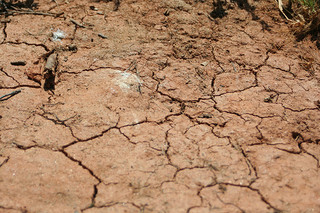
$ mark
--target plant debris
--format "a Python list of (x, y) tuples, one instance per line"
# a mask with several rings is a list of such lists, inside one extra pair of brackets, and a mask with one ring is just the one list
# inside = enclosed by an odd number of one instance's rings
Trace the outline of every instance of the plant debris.
[[(316, 41), (319, 49), (320, 47), (320, 0), (290, 0), (289, 1), (286, 7), (282, 6), (280, 10), (287, 19), (292, 21), (291, 28), (298, 41), (302, 40), (309, 35), (311, 35), (311, 40)], [(279, 5), (283, 3), (279, 0)]]
[(24, 61), (14, 61), (9, 63), (11, 63), (11, 65), (16, 66), (25, 66), (26, 64), (26, 62)]
[(3, 0), (1, 1), (0, 2), (0, 10), (1, 12), (11, 10), (16, 10), (24, 8), (32, 9), (37, 7), (37, 5), (38, 4), (34, 3), (34, 0), (27, 0), (23, 1), (17, 0), (13, 0), (5, 1), (7, 0)]
[(3, 95), (0, 97), (0, 101), (8, 100), (8, 99), (21, 92), (21, 90), (18, 90), (14, 91), (10, 93)]

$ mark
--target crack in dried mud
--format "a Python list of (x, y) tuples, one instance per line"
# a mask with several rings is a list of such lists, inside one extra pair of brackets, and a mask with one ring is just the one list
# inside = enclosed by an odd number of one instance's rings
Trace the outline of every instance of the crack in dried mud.
[(17, 45), (24, 44), (30, 46), (42, 47), (45, 51), (49, 52), (50, 51), (48, 47), (45, 45), (40, 43), (40, 44), (35, 43), (21, 42), (5, 41), (1, 44), (13, 44)]
[(4, 23), (4, 25), (2, 31), (2, 32), (4, 36), (3, 41), (0, 43), (2, 44), (6, 41), (7, 37), (6, 29), (7, 27), (7, 23)]

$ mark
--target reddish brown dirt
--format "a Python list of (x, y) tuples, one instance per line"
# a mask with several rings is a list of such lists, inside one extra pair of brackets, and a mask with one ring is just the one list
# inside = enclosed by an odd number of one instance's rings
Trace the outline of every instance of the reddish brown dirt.
[[(38, 1), (38, 10), (64, 14), (59, 17), (15, 14), (7, 17), (1, 16), (0, 51), (0, 96), (18, 89), (22, 92), (0, 103), (0, 212), (83, 212), (87, 213), (122, 212), (320, 212), (320, 62), (320, 54), (315, 44), (309, 41), (296, 42), (283, 18), (279, 14), (274, 0), (249, 3), (257, 8), (253, 11), (239, 8), (236, 2), (225, 4), (227, 15), (221, 18), (212, 19), (208, 15), (213, 9), (212, 1), (174, 0), (122, 0), (118, 11), (113, 11), (114, 2), (81, 0)], [(54, 91), (44, 91), (39, 84), (39, 75), (45, 61), (39, 58), (53, 50), (58, 54), (58, 64)], [(52, 33), (60, 29), (67, 35), (60, 41), (51, 41)], [(12, 61), (27, 61), (26, 66), (12, 66)], [(71, 19), (82, 25), (78, 27)], [(99, 32), (108, 38), (99, 37)]]

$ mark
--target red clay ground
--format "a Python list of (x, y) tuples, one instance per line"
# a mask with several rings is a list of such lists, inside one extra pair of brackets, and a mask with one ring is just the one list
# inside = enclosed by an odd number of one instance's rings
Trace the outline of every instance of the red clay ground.
[[(257, 9), (252, 11), (235, 2), (224, 5), (227, 15), (222, 18), (212, 19), (209, 15), (213, 8), (212, 1), (176, 0), (122, 0), (118, 11), (113, 11), (114, 3), (106, 1), (70, 0), (42, 0), (37, 10), (63, 14), (57, 17), (44, 15), (16, 14), (7, 17), (1, 16), (0, 51), (0, 96), (21, 88), (22, 92), (0, 103), (0, 212), (82, 212), (86, 213), (119, 212), (320, 212), (320, 110), (320, 54), (315, 44), (309, 41), (296, 42), (283, 18), (279, 14), (274, 0), (249, 3)], [(59, 54), (55, 90), (45, 92), (36, 80), (45, 61), (39, 59), (53, 50)], [(60, 41), (52, 41), (52, 33), (59, 29), (67, 35)], [(12, 66), (13, 61), (27, 61), (26, 66)]]

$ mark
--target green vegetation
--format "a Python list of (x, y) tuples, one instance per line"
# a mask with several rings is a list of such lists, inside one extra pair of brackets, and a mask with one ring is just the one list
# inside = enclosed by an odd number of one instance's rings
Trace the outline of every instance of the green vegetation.
[(320, 0), (298, 0), (298, 4), (299, 4), (304, 7), (306, 7), (306, 8), (310, 13), (314, 13), (318, 11), (319, 9)]

